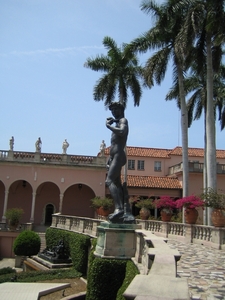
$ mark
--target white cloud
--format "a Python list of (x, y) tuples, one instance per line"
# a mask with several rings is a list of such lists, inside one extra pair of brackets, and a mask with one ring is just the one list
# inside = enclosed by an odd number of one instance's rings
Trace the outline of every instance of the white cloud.
[[(37, 50), (29, 51), (12, 51), (9, 53), (10, 55), (21, 56), (29, 56), (46, 55), (50, 55), (54, 54), (58, 56), (65, 55), (69, 55), (67, 54), (73, 55), (77, 53), (78, 52), (83, 52), (88, 55), (88, 51), (91, 50), (96, 50), (102, 49), (105, 47), (101, 46), (97, 46), (93, 45), (95, 46), (85, 46), (75, 47), (57, 48), (50, 48), (42, 50), (41, 49)], [(1, 54), (2, 56), (5, 54)]]

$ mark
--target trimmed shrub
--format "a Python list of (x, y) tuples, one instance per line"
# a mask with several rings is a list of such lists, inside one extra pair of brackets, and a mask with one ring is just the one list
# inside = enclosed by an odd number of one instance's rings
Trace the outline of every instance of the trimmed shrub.
[(88, 236), (77, 233), (71, 232), (64, 230), (52, 228), (48, 228), (46, 231), (46, 240), (47, 248), (51, 249), (52, 248), (57, 245), (60, 240), (64, 241), (65, 248), (70, 257), (71, 257), (73, 265), (76, 270), (86, 276), (87, 270), (88, 259), (89, 249), (91, 244), (90, 237)]
[(39, 250), (40, 252), (41, 241), (39, 236), (36, 232), (27, 230), (25, 230), (18, 235), (13, 244), (13, 250), (15, 254), (15, 255), (26, 256), (30, 256), (38, 254)]
[(51, 249), (56, 246), (57, 246), (60, 240), (63, 240), (65, 248), (65, 250), (69, 256), (70, 254), (70, 247), (69, 243), (70, 237), (72, 233), (68, 231), (54, 228), (49, 227), (46, 231), (46, 236), (45, 234), (47, 248), (50, 249)]
[(105, 259), (96, 257), (92, 263), (89, 270), (86, 300), (91, 300), (95, 299), (102, 300), (115, 300), (117, 296), (117, 293), (123, 282), (125, 277), (126, 270), (126, 266), (127, 260)]
[(16, 273), (16, 270), (9, 267), (5, 267), (5, 268), (0, 269), (0, 275), (2, 275)]
[(75, 269), (83, 274), (87, 274), (88, 257), (90, 245), (91, 245), (90, 237), (80, 234), (75, 233), (71, 233), (70, 242), (70, 255)]
[(139, 272), (137, 268), (134, 263), (130, 260), (128, 260), (126, 264), (126, 274), (122, 285), (119, 290), (117, 294), (116, 300), (124, 300), (123, 294), (128, 287), (135, 276), (139, 274)]
[[(92, 239), (92, 246), (90, 251), (88, 265), (89, 263), (88, 280), (86, 300), (99, 299), (97, 300), (109, 299), (124, 300), (123, 294), (133, 279), (139, 272), (137, 268), (134, 263), (130, 260), (119, 260), (111, 259), (99, 258), (94, 255), (95, 248), (97, 243), (97, 238)], [(109, 286), (114, 288), (110, 289), (110, 296), (109, 293)]]

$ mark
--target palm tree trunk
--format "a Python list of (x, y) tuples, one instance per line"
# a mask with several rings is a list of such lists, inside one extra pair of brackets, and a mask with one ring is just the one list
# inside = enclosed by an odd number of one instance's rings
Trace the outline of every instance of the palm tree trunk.
[[(215, 129), (214, 107), (213, 102), (213, 79), (212, 56), (212, 51), (211, 46), (212, 46), (210, 33), (207, 36), (207, 100), (206, 123), (206, 142), (207, 146), (206, 150), (207, 150), (206, 154), (207, 174), (207, 187), (212, 189), (217, 190), (216, 155)], [(211, 208), (208, 211), (208, 225), (211, 225), (211, 217), (210, 219), (211, 212)]]
[(182, 150), (183, 170), (183, 197), (189, 196), (188, 195), (188, 185), (189, 175), (188, 154), (188, 113), (185, 99), (185, 95), (183, 81), (183, 74), (181, 66), (178, 63), (177, 69), (178, 73), (179, 89), (179, 93), (181, 108), (181, 120), (182, 140)]
[[(203, 176), (203, 190), (206, 191), (207, 189), (207, 162), (206, 158), (207, 148), (207, 144), (206, 139), (207, 141), (206, 132), (206, 106), (204, 109), (204, 159)], [(203, 225), (207, 225), (208, 223), (208, 217), (207, 219), (208, 213), (208, 208), (206, 208), (203, 212)]]
[[(181, 65), (178, 62), (177, 67), (177, 68), (179, 87), (179, 93), (181, 109), (181, 121), (182, 141), (182, 151), (183, 171), (183, 197), (189, 196), (188, 195), (188, 185), (189, 175), (188, 154), (188, 113), (185, 98), (184, 86), (183, 81), (183, 74)], [(184, 213), (184, 208), (182, 214), (183, 219), (183, 223), (185, 222)]]

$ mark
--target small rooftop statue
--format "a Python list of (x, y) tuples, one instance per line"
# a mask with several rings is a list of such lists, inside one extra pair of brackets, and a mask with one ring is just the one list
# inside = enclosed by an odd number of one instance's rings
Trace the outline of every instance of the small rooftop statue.
[(9, 141), (10, 149), (10, 151), (13, 151), (14, 147), (14, 139), (13, 135)]
[(104, 140), (102, 140), (102, 143), (100, 145), (100, 156), (104, 156), (105, 155), (105, 151), (106, 145)]
[(67, 154), (67, 149), (69, 146), (69, 142), (68, 144), (67, 139), (65, 139), (62, 145), (63, 153), (63, 154)]
[(36, 152), (40, 152), (39, 153), (41, 152), (41, 148), (42, 142), (40, 137), (39, 137), (35, 144)]

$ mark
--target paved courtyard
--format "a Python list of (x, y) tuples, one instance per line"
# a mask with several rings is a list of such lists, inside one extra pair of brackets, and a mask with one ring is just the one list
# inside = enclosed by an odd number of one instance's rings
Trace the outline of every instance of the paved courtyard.
[(178, 276), (187, 278), (191, 297), (190, 299), (196, 300), (199, 299), (204, 300), (225, 299), (225, 250), (218, 250), (201, 245), (191, 244), (184, 244), (173, 240), (169, 240), (168, 243), (171, 248), (177, 248), (181, 255), (181, 259), (177, 265), (177, 270)]
[[(186, 277), (188, 281), (189, 288), (190, 294), (190, 299), (195, 300), (216, 300), (221, 299), (225, 300), (225, 250), (218, 250), (201, 245), (193, 244), (186, 244), (173, 240), (169, 240), (168, 243), (171, 248), (177, 248), (181, 255), (181, 259), (177, 265), (177, 272), (179, 277)], [(14, 260), (12, 259), (6, 260), (0, 261), (0, 268), (8, 266), (14, 267)]]

